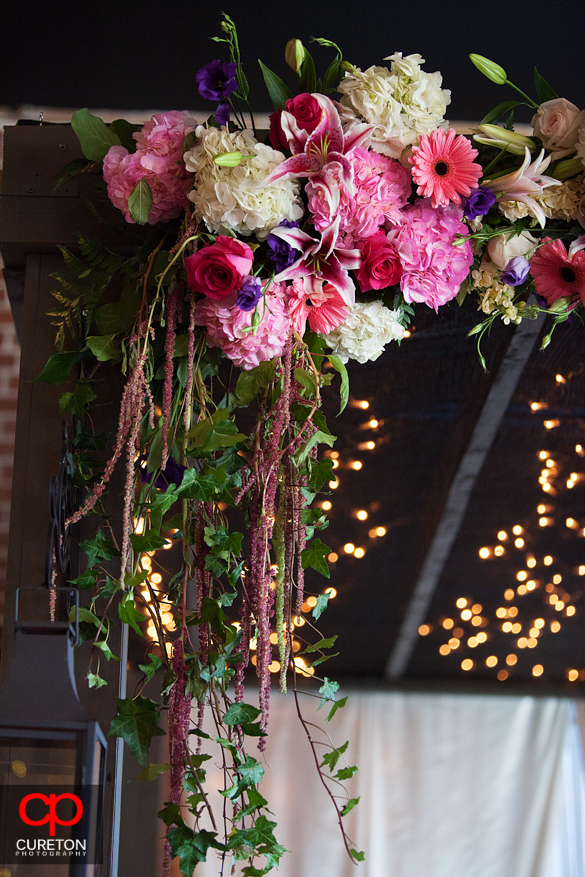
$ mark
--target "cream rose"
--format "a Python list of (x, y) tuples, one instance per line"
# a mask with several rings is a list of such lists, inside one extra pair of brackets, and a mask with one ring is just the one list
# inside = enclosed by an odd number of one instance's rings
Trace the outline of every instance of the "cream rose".
[(519, 256), (523, 256), (538, 245), (538, 241), (526, 230), (519, 235), (514, 236), (501, 234), (491, 239), (488, 244), (487, 251), (490, 259), (497, 267), (503, 270), (511, 259)]
[(576, 145), (579, 135), (579, 128), (585, 118), (585, 111), (580, 111), (575, 105), (563, 98), (558, 98), (542, 103), (531, 121), (535, 136), (539, 137), (544, 147), (549, 150), (562, 150), (573, 149)]

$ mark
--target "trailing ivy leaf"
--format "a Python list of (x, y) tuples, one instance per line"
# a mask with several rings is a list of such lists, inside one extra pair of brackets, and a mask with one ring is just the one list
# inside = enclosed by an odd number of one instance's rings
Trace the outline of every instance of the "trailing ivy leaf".
[(267, 736), (266, 732), (262, 730), (259, 723), (245, 723), (240, 726), (243, 734), (248, 736), (259, 737), (263, 737)]
[(88, 672), (87, 678), (89, 688), (99, 688), (107, 685), (107, 682), (101, 677), (97, 674), (92, 673)]
[(308, 487), (315, 492), (319, 490), (325, 482), (333, 479), (333, 460), (328, 458), (324, 458), (319, 460), (310, 460), (310, 474), (308, 483)]
[(184, 823), (181, 815), (180, 806), (178, 805), (167, 802), (162, 810), (157, 813), (158, 817), (169, 827), (173, 825), (183, 825)]
[(267, 360), (249, 371), (244, 371), (239, 375), (235, 392), (232, 397), (237, 405), (241, 407), (246, 406), (258, 396), (259, 392), (269, 384), (273, 380), (275, 365), (275, 360)]
[(327, 677), (324, 677), (323, 685), (319, 689), (319, 693), (322, 697), (318, 710), (324, 706), (326, 702), (335, 700), (335, 695), (339, 688), (339, 683), (328, 679)]
[(88, 566), (93, 566), (99, 561), (107, 561), (115, 557), (119, 557), (120, 553), (113, 542), (105, 539), (100, 528), (94, 538), (80, 543), (80, 547), (84, 550), (88, 558)]
[(113, 340), (115, 336), (111, 335), (105, 336), (100, 335), (96, 336), (87, 336), (86, 341), (87, 345), (90, 349), (98, 361), (107, 361), (111, 360), (117, 363), (122, 357), (121, 351), (115, 345)]
[(331, 448), (335, 442), (337, 437), (326, 433), (318, 429), (294, 454), (292, 458), (297, 468), (301, 468), (308, 456), (312, 448), (319, 443), (325, 443)]
[(336, 657), (341, 653), (337, 652), (338, 653), (323, 654), (318, 658), (312, 661), (309, 666), (316, 667), (329, 660), (334, 657)]
[(350, 767), (342, 768), (335, 774), (335, 778), (340, 781), (344, 781), (349, 779), (358, 771), (358, 767), (359, 766), (355, 765)]
[(326, 765), (328, 766), (331, 773), (335, 770), (338, 761), (342, 754), (347, 750), (350, 741), (346, 741), (343, 745), (324, 755), (323, 760), (320, 766), (322, 767)]
[(287, 100), (293, 97), (291, 92), (284, 82), (259, 59), (259, 63), (267, 89), (275, 110), (285, 110), (285, 105)]
[(141, 302), (142, 294), (138, 292), (134, 286), (126, 286), (119, 301), (111, 304), (105, 304), (96, 310), (95, 319), (98, 330), (102, 335), (115, 335), (124, 332), (132, 325)]
[(132, 780), (149, 781), (154, 780), (171, 769), (171, 764), (153, 764), (151, 763), (144, 767)]
[(59, 400), (59, 408), (62, 414), (68, 411), (81, 420), (84, 416), (86, 407), (91, 401), (95, 400), (96, 396), (86, 380), (80, 380), (77, 383), (73, 392), (66, 392), (62, 394)]
[(46, 383), (54, 385), (60, 384), (68, 380), (72, 367), (81, 360), (82, 356), (81, 351), (68, 351), (52, 355), (40, 374), (32, 382)]
[(558, 96), (549, 84), (539, 73), (536, 67), (534, 69), (534, 75), (535, 85), (538, 97), (539, 104), (558, 98)]
[(128, 198), (128, 210), (133, 220), (140, 225), (145, 225), (148, 221), (152, 209), (153, 197), (152, 191), (145, 177), (142, 177), (135, 186)]
[(128, 745), (131, 752), (143, 768), (146, 764), (147, 756), (151, 741), (154, 736), (164, 736), (165, 732), (158, 726), (159, 713), (155, 702), (140, 695), (134, 699), (130, 698), (125, 699), (115, 698), (118, 708), (118, 715), (112, 719), (108, 736), (115, 737), (122, 737)]
[(137, 634), (142, 637), (144, 635), (139, 625), (145, 620), (143, 615), (135, 608), (133, 596), (130, 592), (127, 592), (122, 599), (118, 606), (118, 612), (121, 621), (130, 625)]
[(311, 396), (315, 396), (316, 392), (316, 382), (313, 373), (297, 367), (294, 372), (294, 378)]
[[(330, 597), (330, 593), (325, 593), (323, 594), (319, 594), (317, 598), (317, 602), (312, 611), (312, 615), (315, 620), (318, 620), (327, 607)], [(329, 570), (326, 576), (329, 577)]]
[(79, 140), (82, 151), (85, 157), (93, 161), (102, 162), (106, 154), (113, 145), (120, 145), (120, 139), (100, 118), (92, 115), (86, 107), (75, 112), (72, 117), (71, 124)]
[(108, 643), (104, 640), (100, 640), (93, 643), (93, 646), (101, 651), (104, 655), (107, 660), (111, 660), (120, 661), (121, 659), (112, 652), (110, 647)]
[(230, 447), (246, 439), (246, 435), (239, 433), (237, 426), (232, 420), (225, 420), (217, 424), (212, 433), (208, 434), (204, 443), (200, 448), (201, 452), (209, 452), (224, 447)]
[(88, 608), (80, 606), (76, 609), (74, 605), (69, 612), (69, 621), (74, 623), (76, 612), (77, 610), (79, 621), (84, 622), (90, 623), (97, 627), (100, 625), (100, 619), (92, 612)]
[(261, 714), (261, 710), (249, 704), (241, 703), (232, 703), (224, 716), (223, 721), (227, 726), (241, 725), (245, 723), (252, 722)]
[(206, 501), (215, 493), (217, 486), (217, 481), (214, 475), (210, 473), (204, 474), (199, 474), (196, 469), (188, 469), (184, 472), (181, 484), (177, 490), (177, 497), (185, 499), (197, 499), (201, 501)]
[(133, 138), (132, 134), (141, 131), (141, 125), (129, 123), (127, 120), (120, 118), (110, 123), (109, 128), (119, 138), (121, 145), (125, 147), (129, 153), (136, 153), (137, 141)]
[(363, 851), (359, 851), (354, 848), (350, 848), (350, 853), (355, 860), (359, 862), (364, 861), (365, 857), (365, 853)]
[(157, 671), (162, 666), (162, 662), (161, 658), (151, 653), (148, 655), (150, 662), (149, 664), (139, 664), (138, 666), (140, 670), (144, 673), (149, 681), (151, 681)]
[(333, 717), (337, 711), (339, 709), (343, 708), (346, 704), (348, 697), (349, 696), (345, 696), (345, 697), (335, 702), (326, 720), (329, 722)]
[(77, 577), (69, 581), (69, 583), (74, 585), (81, 590), (89, 589), (95, 587), (97, 583), (97, 570), (89, 569)]
[(166, 538), (160, 536), (152, 528), (143, 534), (130, 534), (130, 540), (133, 548), (136, 553), (143, 553), (162, 548), (167, 542)]
[(348, 801), (341, 812), (342, 817), (347, 815), (360, 801), (360, 797), (356, 797), (358, 798), (353, 798)]
[(223, 633), (223, 625), (227, 620), (227, 616), (222, 610), (217, 601), (207, 597), (203, 597), (201, 612), (199, 616), (190, 616), (187, 623), (192, 624), (210, 623), (213, 629), (220, 633)]
[(217, 424), (229, 418), (230, 414), (228, 408), (217, 409), (211, 417), (201, 420), (191, 429), (187, 435), (190, 440), (189, 450), (200, 447), (204, 444), (208, 436), (215, 428)]
[(325, 557), (331, 553), (331, 548), (324, 544), (318, 537), (312, 540), (311, 546), (306, 548), (301, 552), (302, 564), (303, 569), (313, 568), (327, 578), (331, 577)]
[(236, 767), (236, 770), (239, 776), (245, 781), (254, 784), (259, 783), (264, 774), (264, 768), (261, 762), (258, 761), (250, 756), (248, 756), (245, 763)]
[(340, 409), (338, 415), (343, 412), (347, 405), (349, 397), (349, 379), (347, 370), (345, 365), (337, 355), (330, 354), (327, 358), (331, 365), (341, 376), (340, 397)]
[(314, 652), (320, 650), (331, 648), (337, 639), (337, 635), (328, 638), (324, 638), (320, 640), (316, 643), (308, 646), (300, 653), (301, 655)]

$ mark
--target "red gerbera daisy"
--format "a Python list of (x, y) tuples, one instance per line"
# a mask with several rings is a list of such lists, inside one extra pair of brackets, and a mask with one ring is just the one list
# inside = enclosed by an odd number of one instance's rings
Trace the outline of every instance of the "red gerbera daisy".
[(530, 270), (537, 293), (546, 299), (549, 305), (557, 299), (564, 296), (573, 297), (579, 296), (585, 305), (585, 250), (579, 250), (571, 256), (568, 254), (564, 243), (560, 239), (553, 240), (545, 238), (545, 243), (538, 248), (531, 261)]
[(469, 196), (472, 188), (477, 188), (479, 179), (483, 172), (481, 165), (472, 161), (478, 153), (463, 135), (456, 135), (455, 129), (439, 129), (428, 135), (419, 135), (419, 146), (412, 146), (414, 156), (408, 160), (413, 164), (412, 176), (418, 187), (418, 194), (424, 197), (432, 197), (432, 207), (446, 205), (451, 201), (459, 205), (461, 201), (460, 195)]

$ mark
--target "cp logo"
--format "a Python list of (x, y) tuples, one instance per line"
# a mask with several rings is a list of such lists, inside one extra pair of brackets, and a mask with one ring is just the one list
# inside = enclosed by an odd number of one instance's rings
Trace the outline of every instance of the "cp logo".
[[(55, 825), (68, 826), (76, 824), (82, 818), (83, 812), (83, 806), (82, 802), (78, 796), (70, 793), (64, 793), (60, 795), (51, 794), (47, 795), (40, 793), (32, 793), (22, 798), (19, 808), (19, 816), (28, 825), (40, 826), (48, 822), (50, 827), (50, 836), (55, 837)], [(39, 820), (32, 820), (26, 813), (27, 804), (33, 799), (39, 799), (45, 803), (48, 807), (48, 811), (44, 817)], [(56, 809), (58, 802), (63, 799), (70, 799), (74, 801), (76, 808), (76, 814), (71, 820), (62, 820), (57, 816)]]

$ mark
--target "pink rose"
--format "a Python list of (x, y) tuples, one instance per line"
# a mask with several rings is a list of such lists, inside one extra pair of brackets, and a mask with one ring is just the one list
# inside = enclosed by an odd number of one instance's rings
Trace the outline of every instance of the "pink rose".
[(244, 277), (250, 274), (253, 261), (253, 253), (250, 247), (246, 244), (228, 236), (219, 236), (213, 244), (205, 247), (185, 259), (189, 287), (195, 291), (203, 293), (209, 298), (216, 301), (223, 300), (239, 290)]
[(380, 231), (367, 240), (361, 249), (362, 262), (357, 275), (357, 279), (362, 292), (389, 287), (397, 283), (401, 278), (403, 271), (397, 251), (393, 244), (389, 242), (384, 232)]
[(544, 147), (549, 150), (559, 150), (572, 149), (576, 145), (579, 134), (579, 128), (585, 117), (585, 111), (581, 111), (573, 104), (563, 98), (557, 98), (542, 103), (538, 109), (531, 122), (535, 135), (541, 140)]
[(287, 100), (285, 106), (286, 122), (284, 130), (282, 124), (282, 113), (278, 112), (270, 114), (270, 140), (273, 147), (278, 150), (290, 149), (289, 138), (287, 130), (287, 126), (295, 137), (302, 130), (308, 135), (312, 133), (321, 121), (322, 115), (322, 109), (319, 103), (311, 93), (303, 93)]

